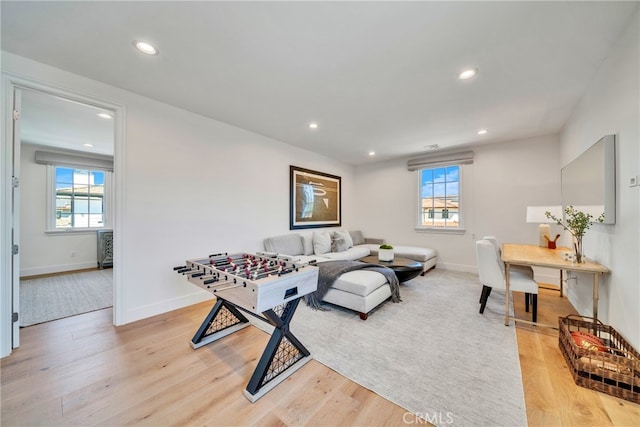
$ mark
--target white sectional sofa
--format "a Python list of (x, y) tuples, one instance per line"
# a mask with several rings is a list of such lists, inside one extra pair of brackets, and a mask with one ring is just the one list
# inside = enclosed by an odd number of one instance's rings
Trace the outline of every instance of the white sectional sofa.
[[(319, 231), (304, 233), (292, 233), (264, 239), (264, 248), (266, 252), (289, 256), (294, 261), (303, 263), (314, 261), (319, 263), (331, 260), (357, 260), (372, 254), (376, 255), (380, 244), (384, 243), (383, 239), (364, 238), (360, 231)], [(323, 297), (323, 301), (350, 309), (359, 313), (361, 319), (366, 320), (368, 313), (390, 297), (391, 290), (385, 277), (378, 272), (362, 270), (357, 270), (342, 274)], [(423, 273), (436, 266), (437, 254), (435, 250), (428, 248), (393, 245), (395, 256), (407, 258), (423, 263)]]
[[(422, 247), (408, 246), (392, 245), (393, 247), (394, 256), (415, 260), (423, 264), (423, 274), (436, 266), (437, 260), (437, 254), (436, 250), (430, 248)], [(370, 250), (370, 255), (377, 255), (380, 244), (385, 243), (384, 239), (364, 239), (368, 242), (358, 246), (361, 247), (366, 247)]]

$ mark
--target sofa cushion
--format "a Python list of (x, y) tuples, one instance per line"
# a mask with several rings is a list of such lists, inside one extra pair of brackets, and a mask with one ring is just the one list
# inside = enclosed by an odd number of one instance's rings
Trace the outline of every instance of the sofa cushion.
[(376, 244), (370, 243), (365, 243), (357, 246), (357, 247), (366, 248), (369, 250), (371, 255), (377, 255), (379, 250), (380, 244), (374, 243)]
[(301, 236), (303, 244), (304, 255), (313, 255), (314, 253), (313, 242), (313, 238), (312, 234), (302, 234)]
[(266, 238), (264, 241), (264, 246), (266, 251), (271, 252), (290, 255), (302, 255), (304, 252), (301, 236), (295, 233)]
[[(437, 256), (437, 252), (433, 249), (424, 247), (402, 246), (393, 245), (394, 255), (400, 257), (414, 260), (423, 263)], [(379, 245), (373, 245), (370, 244), (366, 245), (361, 245), (362, 247), (366, 247), (370, 250), (372, 255), (376, 255), (378, 253)]]
[(307, 264), (311, 262), (317, 263), (318, 262), (329, 261), (329, 259), (322, 256), (310, 255), (299, 255), (297, 256), (291, 257), (291, 262), (293, 262), (299, 264)]
[(394, 246), (394, 253), (398, 256), (410, 259), (421, 262), (425, 262), (430, 259), (435, 258), (437, 254), (436, 250), (429, 248), (424, 247), (402, 246)]
[(370, 255), (369, 249), (365, 247), (360, 246), (358, 247), (353, 247), (341, 252), (330, 252), (322, 254), (322, 257), (329, 258), (333, 260), (357, 260), (364, 257)]
[(352, 243), (355, 247), (355, 245), (360, 245), (365, 243), (365, 240), (363, 234), (360, 230), (357, 230), (353, 231), (349, 231), (349, 233), (352, 239)]
[(383, 285), (387, 283), (386, 278), (381, 274), (374, 271), (356, 270), (341, 274), (332, 286), (333, 288), (365, 297)]
[(314, 252), (316, 255), (320, 255), (328, 253), (332, 251), (332, 243), (331, 234), (328, 232), (313, 232), (313, 242)]

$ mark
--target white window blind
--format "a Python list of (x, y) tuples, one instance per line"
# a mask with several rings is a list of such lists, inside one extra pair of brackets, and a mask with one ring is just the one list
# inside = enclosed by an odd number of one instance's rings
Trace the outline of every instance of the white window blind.
[(458, 165), (465, 164), (473, 164), (474, 155), (473, 151), (455, 151), (457, 152), (441, 153), (435, 153), (432, 155), (427, 155), (415, 158), (409, 159), (407, 165), (409, 171), (413, 171), (441, 166), (448, 166), (456, 164)]
[(98, 169), (106, 171), (113, 171), (113, 157), (104, 155), (75, 152), (64, 153), (60, 152), (36, 151), (35, 156), (35, 162), (39, 164), (50, 165), (56, 166), (61, 165), (79, 168)]

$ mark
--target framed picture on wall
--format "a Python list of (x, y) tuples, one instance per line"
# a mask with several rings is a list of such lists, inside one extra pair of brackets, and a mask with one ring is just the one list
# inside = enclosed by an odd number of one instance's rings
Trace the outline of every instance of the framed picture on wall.
[(290, 230), (297, 229), (327, 227), (339, 227), (341, 223), (341, 177), (302, 168), (295, 166), (290, 166)]

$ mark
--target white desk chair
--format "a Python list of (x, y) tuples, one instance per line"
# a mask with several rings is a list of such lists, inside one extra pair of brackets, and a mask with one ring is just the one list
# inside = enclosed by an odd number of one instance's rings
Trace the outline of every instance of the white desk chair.
[[(510, 270), (512, 274), (516, 272), (526, 276), (533, 280), (534, 278), (534, 273), (532, 267), (528, 266), (520, 265), (511, 265)], [(483, 239), (488, 241), (493, 244), (494, 248), (496, 251), (498, 259), (501, 260), (501, 250), (499, 245), (495, 236), (484, 236)], [(504, 263), (501, 262), (501, 267), (504, 273)]]
[[(493, 288), (506, 290), (505, 274), (503, 268), (503, 264), (493, 244), (489, 241), (483, 239), (476, 242), (476, 252), (480, 281), (483, 287), (480, 299), (480, 308), (479, 313), (483, 313), (489, 296)], [(532, 301), (532, 321), (537, 323), (537, 306), (538, 284), (532, 279), (522, 274), (515, 273), (510, 275), (510, 290), (524, 292), (525, 294), (525, 306), (527, 313), (529, 310), (529, 302)], [(509, 299), (509, 294), (504, 296)]]

